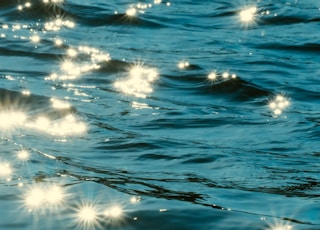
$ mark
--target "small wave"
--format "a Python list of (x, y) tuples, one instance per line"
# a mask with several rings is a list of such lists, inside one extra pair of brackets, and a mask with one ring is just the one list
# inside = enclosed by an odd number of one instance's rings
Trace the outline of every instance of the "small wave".
[(291, 45), (276, 43), (266, 43), (268, 44), (263, 44), (255, 47), (260, 49), (281, 50), (288, 51), (299, 52), (314, 53), (319, 54), (320, 52), (320, 44), (314, 43), (305, 43), (298, 45)]

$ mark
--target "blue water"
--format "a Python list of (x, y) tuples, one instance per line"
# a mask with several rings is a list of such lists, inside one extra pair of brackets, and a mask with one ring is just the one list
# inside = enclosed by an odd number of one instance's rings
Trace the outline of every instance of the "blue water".
[(200, 1), (138, 1), (120, 0), (116, 1), (0, 0), (0, 7), (0, 201), (0, 229), (229, 229), (285, 230), (294, 229), (320, 229), (320, 49), (320, 0)]

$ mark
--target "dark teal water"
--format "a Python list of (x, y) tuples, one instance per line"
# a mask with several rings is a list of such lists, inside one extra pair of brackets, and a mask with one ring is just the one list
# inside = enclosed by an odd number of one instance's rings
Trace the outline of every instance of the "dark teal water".
[(28, 1), (0, 0), (0, 7), (0, 217), (0, 229), (202, 229), (313, 230), (320, 229), (320, 69), (320, 0), (200, 1), (121, 1), (32, 0)]

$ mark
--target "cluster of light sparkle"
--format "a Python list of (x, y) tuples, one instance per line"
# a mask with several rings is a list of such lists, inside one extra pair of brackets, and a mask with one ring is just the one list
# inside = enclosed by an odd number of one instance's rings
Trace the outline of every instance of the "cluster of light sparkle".
[[(71, 113), (64, 115), (59, 119), (51, 119), (47, 116), (43, 115), (33, 116), (35, 115), (30, 116), (27, 112), (25, 112), (21, 109), (8, 109), (0, 111), (0, 120), (3, 122), (0, 122), (0, 133), (9, 133), (15, 132), (16, 129), (24, 129), (38, 131), (52, 135), (57, 136), (66, 136), (81, 135), (87, 131), (87, 126), (85, 122), (80, 121), (75, 115)], [(58, 99), (52, 98), (51, 103), (52, 108), (56, 110), (56, 111), (70, 109), (71, 105), (67, 102)], [(26, 94), (21, 94), (28, 97), (30, 93)]]
[(23, 200), (24, 201), (24, 205), (28, 208), (28, 211), (34, 211), (34, 209), (49, 209), (49, 210), (55, 207), (62, 205), (64, 201), (66, 194), (64, 190), (61, 186), (55, 184), (47, 186), (42, 185), (38, 185), (32, 186), (25, 192)]
[(158, 73), (156, 69), (142, 66), (143, 65), (137, 64), (139, 65), (134, 65), (129, 71), (127, 77), (123, 79), (117, 80), (114, 85), (116, 89), (117, 89), (123, 93), (128, 95), (132, 95), (136, 97), (145, 98), (151, 93), (153, 92), (153, 84), (158, 78)]
[(240, 11), (239, 15), (240, 19), (240, 21), (246, 25), (247, 25), (255, 23), (257, 12), (257, 8), (256, 6), (253, 6), (246, 8)]
[[(60, 136), (82, 134), (87, 130), (86, 124), (77, 120), (74, 114), (70, 114), (59, 120), (51, 120), (45, 116), (41, 116), (31, 119), (27, 114), (22, 111), (16, 110), (9, 110), (7, 111), (0, 111), (0, 121), (7, 121), (0, 123), (0, 132), (5, 131), (12, 130), (16, 128), (29, 128)], [(51, 74), (45, 80), (73, 80), (85, 73), (99, 69), (102, 62), (107, 62), (111, 59), (110, 55), (92, 47), (84, 46), (80, 46), (75, 48), (70, 48), (66, 50), (66, 59), (61, 62), (60, 68), (60, 72)], [(24, 205), (30, 211), (47, 209), (48, 210), (65, 205), (67, 194), (64, 187), (54, 184), (45, 185), (42, 183), (26, 188), (23, 198)], [(116, 89), (127, 95), (143, 98), (153, 92), (153, 84), (158, 78), (158, 73), (156, 69), (142, 66), (143, 65), (135, 65), (128, 72), (127, 77), (117, 80), (114, 85)], [(105, 209), (100, 209), (94, 204), (89, 202), (78, 207), (76, 217), (79, 227), (86, 229), (94, 228), (102, 218), (118, 219), (123, 215), (124, 209), (119, 205), (111, 206)], [(44, 30), (49, 32), (52, 31), (59, 31), (63, 28), (72, 29), (75, 27), (75, 22), (57, 15), (50, 21), (44, 23)], [(278, 95), (269, 103), (269, 107), (276, 116), (280, 115), (290, 104), (288, 99), (282, 95)], [(252, 6), (239, 11), (239, 17), (241, 22), (247, 25), (255, 22), (258, 10), (256, 6)], [(138, 3), (129, 7), (126, 11), (126, 15), (130, 17), (135, 17), (139, 13), (144, 13), (147, 9), (152, 7), (152, 4)], [(4, 162), (0, 162), (0, 179), (10, 180), (14, 171), (10, 163)], [(221, 74), (212, 72), (206, 77), (211, 81), (234, 79), (238, 76), (225, 71)], [(53, 108), (59, 110), (70, 109), (71, 105), (67, 102), (53, 98), (50, 100)], [(16, 152), (17, 159), (26, 163), (31, 157), (30, 152), (26, 149), (22, 149)], [(292, 226), (285, 224), (276, 224), (269, 226), (268, 230), (293, 230)], [(28, 25), (14, 25), (2, 24), (2, 29), (16, 31), (22, 28), (28, 28)], [(41, 43), (41, 37), (39, 34), (35, 33), (28, 38), (32, 43)], [(18, 5), (17, 8), (20, 11), (31, 8), (32, 4), (28, 1), (23, 4)], [(188, 61), (182, 61), (178, 63), (178, 69), (187, 69), (190, 65)], [(65, 0), (43, 0), (43, 4), (61, 4)], [(63, 46), (63, 40), (59, 38), (55, 38), (53, 43), (57, 46)], [(133, 204), (140, 202), (140, 197), (132, 197), (129, 201)], [(137, 103), (132, 103), (138, 108), (147, 108), (147, 104)], [(162, 3), (162, 0), (154, 0), (155, 5)], [(0, 38), (5, 38), (7, 34), (1, 33)], [(22, 95), (29, 96), (31, 92), (27, 91)], [(165, 212), (167, 209), (160, 209), (160, 212)], [(165, 4), (170, 7), (170, 1)], [(22, 39), (28, 39), (24, 37), (19, 37)]]
[(209, 80), (215, 82), (213, 81), (217, 81), (226, 80), (235, 79), (237, 78), (236, 74), (232, 73), (232, 74), (226, 71), (221, 74), (216, 73), (218, 72), (212, 71), (214, 72), (209, 73), (207, 77), (208, 79)]
[[(151, 3), (142, 3), (140, 2), (134, 5), (131, 5), (126, 11), (126, 15), (129, 17), (133, 17), (137, 16), (138, 13), (145, 13), (146, 10), (153, 7), (153, 4)], [(158, 5), (162, 3), (162, 0), (154, 0), (154, 5)], [(169, 2), (167, 2), (166, 5), (169, 6), (172, 4)], [(117, 14), (117, 11), (116, 12)]]
[[(99, 50), (88, 46), (80, 46), (73, 48), (68, 48), (66, 51), (66, 59), (61, 62), (60, 67), (60, 71), (52, 73), (52, 74), (45, 78), (45, 80), (73, 80), (78, 78), (82, 76), (82, 75), (91, 71), (95, 71), (100, 69), (101, 65), (111, 60), (110, 55)], [(82, 58), (77, 58), (80, 57)]]
[(269, 103), (269, 107), (272, 111), (275, 116), (278, 116), (282, 114), (283, 112), (290, 104), (289, 100), (284, 96), (282, 95), (276, 95)]

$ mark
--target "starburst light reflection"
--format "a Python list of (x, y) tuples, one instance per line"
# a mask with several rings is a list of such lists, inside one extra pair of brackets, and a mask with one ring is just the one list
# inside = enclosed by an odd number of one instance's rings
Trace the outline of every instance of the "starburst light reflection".
[(77, 218), (76, 216), (77, 226), (81, 229), (95, 229), (98, 225), (99, 227), (99, 218), (97, 209), (95, 205), (91, 203), (87, 202), (79, 207), (77, 211)]
[(267, 229), (265, 230), (292, 230), (294, 229), (293, 226), (286, 223), (281, 223), (277, 222), (279, 223), (269, 224), (269, 225)]
[(136, 8), (132, 7), (130, 7), (130, 8), (126, 10), (126, 15), (130, 17), (132, 17), (136, 16), (137, 12)]
[(8, 131), (18, 127), (20, 127), (24, 125), (26, 120), (27, 120), (27, 116), (25, 113), (17, 111), (9, 111), (7, 112), (4, 111), (0, 112), (0, 131)]
[[(100, 64), (108, 61), (112, 59), (109, 54), (101, 51), (97, 49), (86, 46), (78, 46), (80, 47), (69, 48), (66, 52), (67, 58), (61, 62), (60, 67), (60, 71), (53, 73), (45, 78), (45, 80), (73, 80), (78, 78), (82, 75), (86, 73), (100, 69)], [(81, 55), (81, 59), (76, 57)]]
[(25, 162), (29, 160), (30, 158), (30, 154), (28, 150), (24, 149), (20, 150), (17, 152), (17, 158), (22, 161)]
[(63, 190), (61, 186), (56, 185), (52, 185), (47, 189), (46, 196), (46, 201), (51, 205), (58, 206), (62, 204), (64, 200), (65, 196), (65, 192)]
[(257, 7), (255, 6), (250, 6), (252, 7), (248, 7), (240, 11), (239, 15), (240, 19), (241, 22), (246, 25), (254, 24), (256, 20), (257, 12)]
[(50, 100), (52, 104), (52, 107), (58, 109), (68, 109), (72, 106), (68, 103), (54, 98), (51, 98)]
[(217, 80), (217, 73), (216, 72), (212, 72), (208, 75), (208, 79), (213, 81), (216, 80)]
[(42, 187), (38, 186), (33, 186), (35, 187), (31, 187), (27, 192), (24, 197), (24, 203), (27, 208), (29, 208), (29, 211), (31, 211), (35, 208), (41, 208), (45, 202), (45, 191)]
[(66, 195), (65, 191), (64, 191), (63, 187), (60, 186), (56, 184), (51, 184), (53, 185), (36, 185), (29, 187), (25, 194), (23, 196), (23, 200), (25, 207), (27, 207), (29, 211), (33, 211), (38, 209), (50, 211), (54, 210), (56, 208), (61, 206), (64, 202)]
[(143, 66), (139, 64), (134, 66), (129, 70), (128, 77), (124, 79), (116, 81), (114, 85), (116, 89), (117, 89), (123, 93), (128, 95), (132, 95), (136, 97), (145, 98), (151, 93), (153, 92), (152, 83), (154, 83), (158, 78), (158, 73), (156, 69), (147, 67), (143, 67)]
[(276, 116), (278, 116), (282, 114), (282, 113), (290, 104), (289, 100), (284, 96), (282, 95), (276, 95), (269, 103), (269, 107), (272, 111), (272, 113)]

